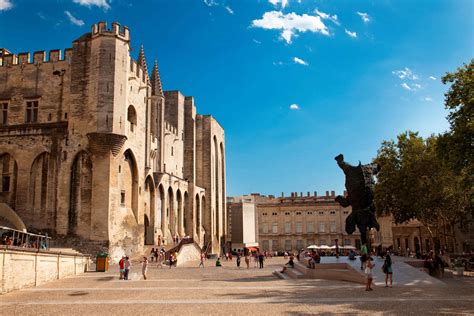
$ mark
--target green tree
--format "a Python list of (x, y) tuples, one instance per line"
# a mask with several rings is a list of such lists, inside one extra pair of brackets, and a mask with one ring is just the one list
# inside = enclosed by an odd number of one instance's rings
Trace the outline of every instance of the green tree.
[(398, 136), (396, 141), (384, 141), (375, 160), (381, 167), (378, 177), (378, 181), (375, 187), (375, 205), (378, 213), (392, 214), (396, 223), (401, 223), (417, 218), (428, 230), (433, 238), (456, 238), (452, 233), (447, 233), (446, 227), (452, 228), (460, 219), (465, 218), (467, 198), (464, 191), (460, 190), (460, 181), (451, 168), (440, 157), (438, 153), (438, 137), (434, 136), (424, 139), (417, 134), (409, 131)]
[(470, 202), (468, 206), (472, 213), (474, 204), (473, 200), (474, 194), (474, 58), (469, 64), (465, 64), (453, 73), (447, 73), (442, 78), (443, 84), (450, 84), (449, 90), (445, 94), (445, 107), (450, 111), (447, 118), (450, 124), (450, 130), (440, 136), (438, 148), (438, 152), (441, 157), (460, 178), (462, 188), (469, 196)]

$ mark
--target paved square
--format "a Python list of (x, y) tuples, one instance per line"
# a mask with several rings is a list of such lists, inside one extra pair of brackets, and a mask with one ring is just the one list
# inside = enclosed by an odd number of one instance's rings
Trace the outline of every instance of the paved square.
[[(365, 292), (362, 285), (351, 283), (320, 280), (280, 280), (272, 275), (272, 271), (280, 267), (284, 261), (282, 257), (267, 260), (265, 269), (255, 269), (252, 264), (250, 269), (236, 267), (235, 261), (223, 262), (223, 268), (215, 267), (212, 260), (206, 261), (206, 268), (198, 268), (197, 264), (189, 264), (184, 267), (158, 269), (154, 263), (150, 263), (148, 280), (141, 280), (141, 266), (136, 262), (132, 267), (132, 280), (126, 281), (118, 280), (118, 270), (115, 265), (106, 273), (91, 272), (75, 277), (52, 282), (39, 287), (17, 291), (0, 296), (0, 315), (134, 315), (138, 314), (151, 315), (181, 315), (212, 314), (241, 315), (258, 314), (262, 315), (291, 314), (296, 315), (324, 313), (331, 314), (347, 313), (352, 314), (438, 314), (442, 313), (471, 314), (474, 309), (474, 282), (470, 279), (447, 279), (440, 285), (421, 286), (416, 285), (387, 288), (377, 285), (373, 292)], [(384, 281), (376, 278), (377, 284)]]

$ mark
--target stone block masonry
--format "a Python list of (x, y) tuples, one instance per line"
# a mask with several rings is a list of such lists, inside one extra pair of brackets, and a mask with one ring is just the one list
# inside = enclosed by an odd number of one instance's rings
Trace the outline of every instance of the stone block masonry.
[(28, 249), (14, 248), (14, 249), (3, 246), (0, 246), (0, 268), (1, 294), (15, 290), (39, 285), (50, 281), (80, 274), (86, 271), (90, 263), (90, 257), (85, 255), (77, 254), (70, 254), (58, 252), (46, 252)]
[(63, 51), (57, 50), (15, 54), (6, 49), (0, 49), (0, 154), (1, 182), (0, 203), (4, 203), (20, 217), (29, 231), (46, 232), (54, 239), (83, 252), (103, 246), (111, 255), (112, 261), (118, 261), (124, 253), (134, 258), (140, 256), (159, 243), (170, 244), (175, 236), (190, 236), (202, 247), (209, 244), (213, 253), (219, 253), (226, 238), (225, 159), (224, 130), (211, 115), (198, 115), (193, 98), (178, 91), (163, 91), (157, 61), (149, 74), (143, 45), (136, 60), (129, 55), (132, 49), (129, 29), (115, 22), (110, 29), (104, 21), (92, 26), (91, 31), (72, 41), (72, 47)]

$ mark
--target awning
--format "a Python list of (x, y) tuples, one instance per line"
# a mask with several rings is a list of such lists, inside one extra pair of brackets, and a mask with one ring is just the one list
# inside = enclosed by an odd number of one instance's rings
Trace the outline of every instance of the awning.
[(246, 249), (248, 249), (250, 251), (258, 251), (259, 249), (255, 247), (246, 247)]

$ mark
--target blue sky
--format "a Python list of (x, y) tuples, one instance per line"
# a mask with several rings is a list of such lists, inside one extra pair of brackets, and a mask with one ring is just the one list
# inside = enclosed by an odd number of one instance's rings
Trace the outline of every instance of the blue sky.
[(335, 190), (340, 193), (344, 188), (344, 177), (332, 158), (342, 152), (350, 163), (370, 162), (383, 140), (390, 139), (407, 129), (418, 131), (425, 136), (448, 129), (443, 102), (447, 87), (441, 84), (440, 77), (447, 71), (451, 71), (474, 58), (474, 1), (407, 0), (403, 1), (377, 0), (368, 1), (304, 0), (160, 0), (153, 1), (95, 0), (0, 0), (0, 45), (16, 53), (70, 47), (72, 40), (89, 31), (92, 24), (100, 20), (120, 22), (130, 28), (133, 49), (132, 55), (136, 57), (140, 44), (144, 45), (150, 70), (155, 57), (158, 61), (165, 90), (179, 89), (186, 95), (194, 95), (199, 113), (213, 115), (225, 129), (226, 140), (228, 196), (256, 192), (280, 195), (280, 193)]

